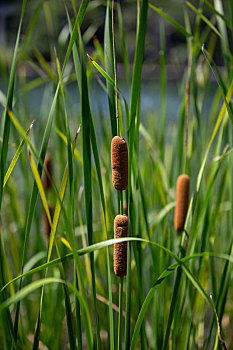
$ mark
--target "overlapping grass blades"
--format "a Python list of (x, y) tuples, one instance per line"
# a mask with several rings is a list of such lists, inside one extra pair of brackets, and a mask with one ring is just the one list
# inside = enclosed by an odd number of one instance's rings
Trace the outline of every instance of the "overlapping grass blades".
[[(82, 136), (83, 152), (83, 165), (84, 183), (85, 205), (85, 210), (87, 226), (88, 238), (89, 245), (93, 244), (93, 227), (92, 204), (92, 194), (91, 171), (91, 114), (87, 81), (85, 63), (85, 59), (86, 57), (82, 43), (81, 36), (79, 36), (80, 59), (81, 71), (80, 70), (81, 78), (81, 87), (80, 91), (81, 99), (81, 106), (82, 124), (83, 132)], [(90, 255), (90, 259), (92, 278), (92, 289), (94, 308), (95, 321), (95, 325), (93, 330), (94, 338), (94, 348), (102, 349), (102, 346), (100, 336), (99, 320), (97, 310), (96, 287), (95, 276), (95, 272), (94, 255), (92, 252)]]
[[(142, 2), (139, 17), (140, 18), (137, 32), (136, 45), (135, 50), (134, 63), (132, 80), (131, 95), (129, 117), (128, 124), (129, 128), (128, 132), (129, 142), (128, 151), (129, 149), (129, 169), (128, 194), (129, 214), (129, 218), (132, 225), (132, 231), (134, 232), (132, 212), (132, 202), (131, 183), (131, 179), (133, 164), (133, 156), (135, 132), (136, 125), (135, 124), (136, 113), (139, 103), (140, 98), (141, 78), (144, 51), (147, 20), (148, 1), (146, 0)], [(125, 332), (125, 349), (128, 349), (130, 345), (130, 324), (131, 302), (131, 284), (130, 253), (130, 245), (128, 244), (127, 266), (126, 299), (126, 309)]]
[[(8, 113), (8, 109), (12, 109), (13, 100), (14, 94), (14, 85), (15, 81), (16, 65), (19, 43), (22, 25), (25, 9), (27, 2), (28, 1), (24, 0), (22, 6), (19, 26), (17, 36), (11, 68), (8, 89), (5, 109), (4, 114), (4, 119), (3, 140), (1, 149), (0, 170), (0, 209), (2, 206), (2, 198), (3, 194), (4, 180), (6, 164), (8, 149), (8, 145), (10, 133), (10, 119)], [(11, 336), (13, 345), (17, 342), (17, 337), (13, 336), (13, 331), (12, 322), (10, 314), (8, 310), (6, 310), (6, 323), (1, 318), (1, 322), (4, 332), (4, 340), (6, 347), (10, 347)], [(1, 283), (0, 285), (4, 284), (5, 279), (4, 276), (4, 267), (3, 263), (4, 259), (2, 255), (2, 242), (0, 242), (0, 269)], [(4, 299), (4, 294), (1, 298), (1, 303)]]
[[(107, 0), (106, 13), (105, 23), (104, 44), (104, 48), (105, 68), (106, 72), (113, 80), (114, 73), (113, 56), (113, 52), (112, 23), (110, 6), (111, 2), (110, 0)], [(115, 116), (116, 116), (115, 97), (114, 88), (107, 80), (107, 90), (109, 105), (110, 119), (111, 123), (112, 137), (116, 136), (117, 134), (117, 124)]]
[[(233, 239), (232, 224), (233, 197), (232, 176), (232, 135), (233, 113), (231, 101), (233, 92), (231, 51), (233, 7), (232, 3), (222, 6), (222, 0), (202, 0), (197, 5), (188, 0), (184, 6), (184, 24), (169, 8), (169, 13), (144, 0), (131, 4), (115, 4), (115, 20), (121, 42), (117, 42), (117, 57), (121, 57), (127, 76), (127, 84), (130, 85), (128, 51), (127, 23), (122, 22), (128, 5), (137, 7), (137, 34), (131, 90), (130, 110), (122, 92), (125, 88), (119, 78), (119, 130), (129, 143), (129, 187), (125, 196), (132, 236), (124, 239), (133, 248), (128, 257), (128, 273), (126, 287), (126, 309), (117, 308), (117, 282), (112, 270), (112, 245), (120, 241), (112, 239), (112, 224), (116, 209), (115, 194), (112, 189), (110, 169), (110, 140), (117, 130), (115, 115), (115, 88), (113, 68), (111, 1), (105, 3), (82, 1), (77, 15), (76, 2), (65, 3), (69, 29), (65, 23), (58, 44), (51, 40), (48, 44), (50, 63), (44, 58), (48, 56), (35, 45), (31, 58), (31, 44), (41, 16), (45, 16), (46, 31), (50, 36), (54, 15), (52, 11), (53, 1), (46, 3), (39, 1), (30, 19), (18, 54), (20, 27), (13, 57), (7, 97), (0, 91), (0, 97), (5, 125), (2, 137), (1, 174), (1, 236), (0, 343), (5, 348), (30, 348), (34, 336), (34, 349), (38, 348), (39, 342), (54, 350), (58, 345), (73, 348), (115, 348), (116, 340), (118, 312), (122, 312), (125, 323), (122, 345), (126, 349), (161, 349), (172, 348), (189, 349), (200, 346), (216, 349), (220, 346), (214, 309), (208, 294), (212, 292), (223, 338), (231, 345), (225, 326), (232, 311), (229, 302), (232, 291), (231, 280)], [(141, 108), (142, 70), (148, 13), (155, 22), (160, 36), (160, 76), (161, 104), (155, 112), (143, 111), (141, 120)], [(192, 194), (186, 225), (186, 234), (180, 237), (181, 247), (179, 256), (179, 238), (173, 231), (174, 187), (186, 152), (187, 159), (183, 167), (190, 174)], [(180, 107), (177, 120), (171, 124), (167, 118), (171, 106), (167, 94), (169, 86), (166, 63), (178, 61), (183, 67), (188, 56), (193, 57), (189, 72), (185, 67), (179, 84)], [(85, 27), (92, 9), (104, 17), (105, 41), (102, 46), (101, 35), (93, 39), (93, 46), (87, 48), (92, 60), (88, 62), (82, 41), (99, 25)], [(100, 103), (99, 111), (90, 110), (96, 101), (88, 97), (96, 87), (93, 78), (95, 71), (94, 66), (104, 79), (99, 84), (109, 100), (110, 121)], [(27, 99), (32, 90), (41, 85), (45, 87), (38, 120), (29, 135), (25, 128), (33, 118)], [(54, 157), (55, 171), (51, 192), (45, 193), (41, 179), (44, 159), (48, 146)], [(183, 35), (180, 53), (188, 53), (187, 57), (171, 57), (166, 41), (170, 25), (175, 33)], [(21, 63), (26, 62), (39, 75), (29, 82), (21, 74), (15, 91), (16, 55)], [(42, 234), (40, 219), (42, 206), (45, 208), (52, 231), (49, 242)], [(186, 80), (189, 84), (189, 137), (186, 151), (183, 146), (187, 98)], [(72, 143), (73, 133), (81, 121), (82, 142)], [(79, 96), (73, 100), (71, 86), (80, 92), (81, 110), (77, 109)], [(220, 70), (215, 61), (217, 50), (221, 53), (218, 59), (224, 64)], [(207, 109), (208, 92), (213, 86), (211, 79), (216, 80)], [(87, 8), (87, 21), (80, 34), (80, 27)], [(55, 207), (54, 217), (50, 216), (48, 202)], [(7, 77), (7, 70), (0, 61), (0, 72)], [(14, 331), (10, 311), (14, 311), (16, 306)], [(25, 142), (31, 154), (28, 162)], [(168, 22), (157, 25), (159, 17)], [(53, 51), (54, 43), (58, 50), (58, 57)], [(20, 26), (26, 4), (24, 0)], [(7, 171), (8, 158), (13, 159)], [(146, 55), (147, 62), (155, 61)], [(42, 200), (37, 202), (38, 191)], [(40, 153), (36, 150), (40, 142)]]

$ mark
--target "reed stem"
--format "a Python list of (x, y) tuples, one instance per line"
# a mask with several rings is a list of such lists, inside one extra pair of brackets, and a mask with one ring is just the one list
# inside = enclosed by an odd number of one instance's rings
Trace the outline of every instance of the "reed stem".
[[(181, 267), (178, 267), (175, 279), (173, 290), (171, 303), (168, 320), (166, 330), (165, 336), (162, 349), (165, 350), (167, 349), (169, 340), (169, 337), (171, 330), (174, 317), (178, 294), (182, 275), (182, 271)], [(183, 245), (184, 241), (184, 236), (186, 236), (182, 233), (179, 238), (179, 247), (178, 254), (179, 258), (183, 258), (185, 255), (185, 253)]]
[(120, 193), (120, 214), (123, 215), (123, 191), (119, 191)]
[(191, 74), (192, 64), (192, 51), (193, 53), (192, 46), (192, 41), (190, 38), (190, 46), (188, 64), (187, 79), (186, 88), (185, 107), (185, 112), (184, 131), (184, 141), (183, 164), (183, 173), (186, 174), (186, 167), (188, 147), (188, 125), (189, 107), (190, 87)]
[(122, 349), (122, 314), (123, 296), (123, 281), (124, 277), (121, 277), (119, 283), (119, 310), (118, 327), (118, 344), (117, 349), (120, 350)]

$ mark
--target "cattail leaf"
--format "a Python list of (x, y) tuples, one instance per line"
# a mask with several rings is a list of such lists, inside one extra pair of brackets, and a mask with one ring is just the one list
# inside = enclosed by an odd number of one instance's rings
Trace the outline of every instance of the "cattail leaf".
[(140, 331), (146, 312), (153, 297), (156, 290), (157, 289), (158, 289), (160, 285), (164, 280), (166, 278), (170, 276), (170, 274), (174, 272), (174, 270), (169, 270), (169, 268), (162, 273), (158, 279), (157, 283), (150, 289), (146, 297), (142, 306), (135, 325), (132, 337), (130, 344), (130, 350), (132, 350), (136, 349), (137, 341)]
[[(83, 84), (86, 80), (83, 74), (84, 74), (83, 67), (79, 58), (77, 48), (74, 42), (73, 49), (73, 53), (75, 68), (76, 76), (79, 88), (81, 94), (87, 94), (88, 104), (84, 107), (83, 114), (86, 107), (86, 112), (89, 116), (90, 130), (90, 134), (88, 135), (91, 139), (93, 152), (96, 165), (98, 179), (100, 190), (101, 196), (101, 200), (105, 218), (105, 208), (103, 190), (101, 174), (99, 163), (99, 159), (97, 146), (92, 118), (89, 102), (88, 93), (85, 89), (87, 88), (85, 83)], [(90, 233), (90, 224), (92, 227), (92, 222), (89, 221), (90, 217), (87, 218), (88, 222), (89, 222), (87, 226), (88, 230), (88, 238)], [(84, 51), (81, 38), (80, 39), (81, 50), (82, 56), (82, 61), (84, 58)], [(69, 24), (69, 27), (71, 27), (70, 19), (67, 11), (67, 16)], [(109, 298), (110, 303), (109, 308), (112, 310), (112, 305), (111, 298)], [(87, 164), (83, 162), (83, 167), (85, 166), (87, 172)], [(92, 276), (93, 279), (93, 266), (91, 266)], [(112, 327), (112, 323), (110, 320), (110, 330)], [(96, 295), (94, 297), (94, 303), (96, 303), (95, 299)], [(111, 310), (112, 316), (113, 321), (113, 312)], [(105, 219), (105, 228), (106, 226), (106, 217)], [(87, 137), (86, 132), (84, 137)], [(109, 292), (111, 294), (111, 287)], [(87, 197), (84, 199), (87, 200)], [(81, 109), (83, 108), (81, 105)], [(92, 171), (91, 174), (92, 177)], [(84, 93), (83, 91), (84, 88)], [(88, 143), (88, 138), (87, 141)], [(109, 266), (109, 261), (108, 264)]]
[(120, 4), (121, 3), (117, 2), (117, 9), (118, 21), (120, 36), (120, 42), (122, 46), (122, 52), (125, 68), (126, 74), (126, 78), (128, 84), (130, 81), (130, 74), (129, 61), (127, 49), (126, 44), (124, 27), (123, 22), (123, 18)]
[[(107, 225), (107, 221), (105, 207), (105, 200), (103, 187), (101, 171), (100, 167), (100, 163), (97, 144), (95, 133), (92, 115), (91, 117), (91, 141), (94, 158), (96, 167), (98, 181), (101, 199), (102, 208), (103, 212), (104, 220), (104, 229), (106, 237), (107, 240), (108, 238)], [(109, 308), (109, 314), (110, 336), (110, 349), (114, 349), (114, 324), (113, 313), (112, 292), (112, 283), (110, 265), (110, 264), (109, 250), (107, 246), (107, 264), (108, 282), (108, 286)]]
[[(110, 83), (113, 87), (115, 91), (115, 83), (114, 81), (102, 67), (94, 60), (93, 60), (91, 56), (87, 54), (88, 57), (91, 61), (93, 65), (101, 74), (106, 80), (106, 81)], [(120, 89), (118, 87), (117, 90), (118, 94), (122, 97), (124, 104), (126, 112), (126, 117), (129, 113), (129, 111), (128, 104)], [(128, 121), (128, 116), (126, 119), (127, 123)]]
[(40, 51), (34, 48), (33, 51), (34, 54), (36, 58), (37, 59), (41, 66), (47, 74), (47, 75), (50, 79), (55, 85), (56, 86), (58, 82), (57, 79), (56, 73), (54, 71), (43, 56), (40, 52)]
[[(37, 198), (38, 192), (38, 188), (35, 180), (34, 182), (30, 200), (27, 219), (26, 223), (25, 234), (24, 244), (22, 258), (22, 272), (25, 264), (27, 252), (29, 237), (32, 221), (34, 215)], [(58, 85), (49, 114), (47, 123), (42, 142), (41, 147), (40, 153), (38, 158), (39, 160), (37, 168), (40, 177), (41, 176), (43, 167), (43, 163), (45, 156), (49, 138), (51, 129), (56, 102), (59, 89), (59, 85)], [(11, 112), (11, 119), (14, 120), (15, 125), (29, 145), (34, 154), (37, 155), (37, 153), (31, 143), (24, 131), (14, 116)], [(20, 304), (20, 300), (17, 304), (15, 320), (15, 333), (17, 334), (19, 318)], [(19, 291), (22, 287), (22, 279), (20, 282)]]
[(46, 258), (47, 254), (47, 252), (46, 251), (42, 251), (32, 256), (27, 262), (24, 267), (24, 273), (28, 272), (28, 271), (32, 270), (34, 265), (38, 265), (36, 264), (41, 260)]
[[(13, 56), (10, 73), (6, 102), (4, 109), (4, 121), (1, 152), (0, 165), (0, 208), (1, 210), (3, 191), (4, 177), (6, 166), (7, 157), (8, 149), (8, 145), (10, 133), (10, 119), (8, 114), (8, 110), (12, 109), (14, 93), (15, 76), (18, 51), (22, 24), (27, 0), (23, 0), (21, 14)], [(13, 325), (11, 317), (9, 310), (6, 310), (6, 313), (4, 315), (4, 322), (1, 317), (1, 323), (3, 331), (5, 346), (9, 348), (11, 343), (15, 345), (17, 342), (17, 334), (13, 330)], [(1, 239), (0, 241), (0, 288), (4, 283), (5, 279), (4, 274), (4, 267), (2, 254)], [(4, 294), (0, 298), (1, 303), (4, 299)]]
[(69, 57), (71, 53), (73, 46), (75, 42), (78, 37), (78, 31), (80, 27), (84, 17), (89, 0), (82, 0), (78, 13), (76, 17), (75, 24), (74, 24), (70, 39), (65, 57), (62, 70), (62, 74), (63, 74)]
[(37, 78), (36, 78), (32, 80), (29, 82), (25, 83), (22, 89), (23, 93), (25, 93), (34, 89), (35, 89), (49, 81), (48, 77), (44, 76), (41, 77)]
[[(81, 80), (80, 92), (81, 104), (82, 126), (83, 133), (82, 134), (83, 156), (83, 167), (84, 185), (85, 207), (85, 213), (87, 225), (88, 239), (89, 245), (93, 244), (93, 222), (92, 201), (91, 162), (91, 113), (88, 88), (86, 71), (85, 64), (85, 56), (84, 49), (80, 33), (79, 32), (80, 66)], [(100, 332), (98, 316), (97, 309), (96, 288), (95, 275), (95, 270), (94, 255), (90, 253), (90, 260), (92, 279), (92, 290), (94, 306), (95, 321), (95, 325), (96, 329), (93, 331), (94, 337), (94, 343), (96, 342), (101, 349), (102, 345), (100, 336)]]
[[(200, 186), (207, 159), (210, 149), (218, 130), (223, 119), (224, 115), (226, 111), (226, 104), (224, 103), (218, 115), (211, 138), (209, 142), (202, 162), (201, 165), (197, 178), (196, 190), (192, 197), (190, 201), (189, 209), (187, 215), (186, 223), (186, 227), (187, 227), (192, 213), (194, 209), (196, 203), (197, 195), (199, 191)], [(226, 100), (228, 104), (230, 100), (233, 93), (233, 82), (231, 82), (231, 84), (226, 96)]]
[(71, 148), (71, 139), (69, 125), (67, 112), (65, 98), (62, 76), (59, 60), (57, 54), (56, 55), (57, 71), (58, 71), (60, 86), (61, 86), (61, 90), (64, 108), (65, 114), (65, 120), (67, 139), (68, 162), (69, 174), (70, 194), (70, 201), (72, 209), (72, 225), (74, 225), (74, 188), (73, 169), (72, 153)]
[[(54, 283), (58, 283), (65, 284), (66, 286), (66, 282), (64, 280), (56, 278), (46, 278), (33, 282), (20, 290), (12, 297), (3, 302), (0, 306), (0, 314), (7, 308), (13, 304), (17, 303), (18, 302), (26, 297), (34, 291), (39, 288), (48, 284)], [(85, 325), (86, 325), (86, 329), (88, 330), (87, 335), (87, 341), (88, 349), (91, 349), (92, 346), (91, 341), (90, 319), (88, 316), (89, 314), (87, 305), (80, 293), (74, 288), (72, 284), (68, 283), (67, 285), (75, 294), (79, 300), (81, 307)]]
[[(209, 59), (211, 59), (213, 63), (218, 78), (216, 78), (217, 82), (223, 97), (229, 116), (231, 122), (233, 127), (233, 110), (231, 102), (231, 99), (227, 100), (227, 93), (226, 88), (220, 73), (219, 70), (214, 61), (212, 58), (204, 48), (204, 46), (203, 45), (202, 50), (203, 52), (206, 60), (211, 69), (215, 76), (215, 73), (210, 63)], [(232, 79), (233, 75), (231, 72), (231, 77)]]
[[(64, 142), (67, 146), (67, 138), (58, 128), (54, 127), (54, 129), (59, 136)], [(83, 164), (83, 160), (80, 154), (75, 147), (74, 154), (74, 155), (78, 161), (79, 161), (82, 166)]]
[(177, 274), (176, 275), (173, 289), (171, 302), (169, 310), (169, 314), (166, 329), (165, 336), (164, 338), (162, 350), (167, 349), (168, 345), (169, 339), (170, 334), (173, 321), (174, 321), (174, 317), (177, 306), (177, 300), (179, 293), (182, 274), (182, 270), (180, 266), (177, 270)]
[(169, 212), (175, 208), (175, 201), (173, 201), (165, 206), (161, 211), (157, 212), (153, 211), (148, 214), (148, 219), (150, 227), (154, 228), (167, 216)]
[(180, 25), (180, 24), (171, 17), (168, 15), (163, 11), (157, 7), (149, 3), (150, 8), (157, 12), (157, 13), (163, 17), (168, 21), (179, 31), (185, 36), (187, 37), (191, 37), (192, 35), (192, 34), (186, 31), (184, 27)]
[(37, 169), (36, 165), (32, 156), (30, 152), (29, 153), (29, 158), (33, 174), (39, 191), (44, 209), (45, 209), (46, 214), (49, 221), (50, 226), (52, 226), (52, 224), (50, 212), (47, 201), (43, 186), (42, 182)]
[(69, 243), (64, 237), (60, 237), (61, 242), (71, 251), (72, 251), (72, 249)]
[(93, 60), (89, 54), (87, 54), (88, 57), (93, 65), (101, 74), (113, 87), (115, 87), (115, 83), (114, 81), (104, 69), (94, 60)]
[(35, 9), (32, 14), (32, 16), (28, 25), (27, 28), (26, 32), (24, 34), (24, 39), (21, 46), (19, 56), (25, 55), (27, 50), (31, 50), (31, 42), (33, 33), (36, 25), (38, 21), (39, 16), (41, 12), (44, 1), (42, 0), (40, 0), (37, 5)]
[[(85, 248), (79, 249), (77, 252), (79, 256), (82, 256), (90, 253), (113, 245), (117, 243), (124, 242), (136, 241), (144, 243), (153, 245), (162, 250), (176, 260), (178, 265), (180, 265), (194, 259), (205, 257), (213, 257), (225, 260), (233, 263), (233, 258), (230, 254), (226, 254), (209, 252), (196, 253), (189, 256), (183, 257), (185, 258), (180, 259), (171, 251), (165, 247), (157, 243), (140, 238), (134, 237), (125, 237), (127, 238), (108, 239), (110, 240), (100, 242), (92, 245)], [(57, 266), (63, 262), (68, 261), (73, 259), (73, 253), (68, 253), (70, 254), (65, 255), (60, 258), (57, 258), (47, 263), (45, 263), (26, 272), (16, 277), (4, 285), (0, 291), (1, 294), (10, 284), (22, 278), (46, 269)], [(153, 280), (153, 286), (155, 282)]]
[(0, 179), (0, 207), (1, 207), (3, 187), (4, 175), (6, 165), (6, 161), (8, 148), (8, 144), (10, 132), (10, 119), (7, 111), (12, 109), (13, 98), (14, 92), (14, 86), (16, 67), (17, 56), (21, 31), (22, 23), (27, 0), (23, 0), (20, 21), (17, 36), (11, 67), (9, 84), (8, 86), (8, 90), (5, 110), (4, 115), (4, 122), (3, 139), (3, 143), (1, 151), (1, 161), (0, 166), (1, 164)]
[(196, 14), (200, 16), (203, 21), (220, 37), (222, 37), (222, 35), (220, 33), (214, 26), (206, 17), (206, 16), (203, 15), (202, 11), (195, 8), (196, 7), (192, 5), (189, 1), (185, 0), (185, 2)]
[[(25, 139), (23, 139), (20, 143), (14, 156), (11, 162), (4, 178), (3, 188), (4, 188), (13, 170), (20, 155), (23, 149), (25, 143)], [(27, 137), (30, 132), (33, 125), (33, 121), (26, 133)]]
[(229, 29), (232, 30), (232, 25), (228, 18), (226, 17), (213, 6), (208, 0), (204, 0), (205, 4), (218, 16), (224, 21)]
[[(66, 284), (63, 284), (63, 288), (65, 300), (65, 304), (66, 318), (68, 333), (69, 341), (69, 345), (71, 349), (76, 349), (76, 342), (75, 335), (73, 327), (73, 317), (72, 312), (71, 305), (70, 301), (68, 288)], [(63, 263), (59, 265), (60, 275), (61, 273), (61, 277), (64, 281), (66, 279), (65, 274), (64, 267), (64, 263)], [(60, 259), (60, 252), (57, 244), (55, 243), (57, 254)]]
[(6, 308), (18, 302), (24, 298), (32, 292), (37, 289), (44, 285), (52, 283), (66, 283), (60, 279), (54, 278), (44, 278), (46, 279), (41, 279), (30, 284), (23, 288), (19, 291), (12, 297), (8, 299), (0, 305), (0, 312), (1, 312)]
[[(114, 76), (114, 71), (113, 48), (113, 40), (112, 25), (112, 21), (110, 7), (110, 0), (107, 0), (106, 13), (105, 19), (104, 40), (105, 68), (106, 72), (111, 79), (111, 81)], [(107, 81), (107, 90), (109, 106), (110, 119), (111, 123), (112, 137), (116, 136), (117, 134), (117, 122), (116, 117), (115, 94), (115, 84), (110, 83), (108, 79)]]
[(93, 349), (93, 344), (92, 340), (93, 336), (92, 337), (91, 321), (89, 309), (89, 306), (81, 294), (71, 283), (67, 283), (68, 287), (74, 292), (76, 297), (78, 300), (81, 307), (83, 317), (83, 321), (86, 335), (87, 349)]
[[(143, 0), (140, 9), (138, 13), (138, 23), (136, 40), (136, 44), (133, 68), (132, 85), (131, 90), (130, 108), (127, 125), (130, 127), (127, 131), (129, 137), (128, 146), (128, 150), (129, 154), (128, 157), (129, 161), (128, 168), (128, 190), (129, 216), (129, 220), (133, 225), (134, 219), (132, 213), (132, 201), (131, 176), (133, 173), (134, 145), (138, 148), (139, 133), (140, 117), (140, 113), (138, 113), (137, 125), (135, 125), (136, 116), (136, 112), (139, 112), (140, 102), (141, 79), (142, 69), (144, 54), (145, 40), (147, 24), (148, 4), (148, 0)], [(128, 254), (127, 272), (126, 303), (126, 311), (125, 334), (125, 350), (130, 348), (130, 327), (131, 293), (130, 289), (131, 279), (130, 254)], [(132, 230), (134, 233), (134, 229), (132, 226)], [(129, 243), (128, 245), (128, 251), (129, 249)], [(136, 130), (136, 136), (135, 133), (135, 128)], [(134, 244), (133, 246), (135, 251)]]
[[(62, 207), (62, 203), (64, 198), (66, 188), (68, 180), (69, 172), (69, 168), (68, 163), (67, 163), (62, 181), (60, 190), (59, 195), (59, 199), (57, 202), (54, 213), (53, 221), (51, 225), (51, 230), (49, 244), (47, 258), (47, 263), (49, 262), (51, 257), (53, 245), (54, 243), (56, 231), (61, 211)], [(36, 328), (33, 345), (33, 349), (37, 349), (39, 345), (40, 329), (42, 313), (43, 298), (44, 292), (44, 284), (42, 290), (41, 294), (41, 298), (39, 311)], [(72, 146), (72, 154), (73, 156), (73, 151), (75, 147), (78, 134), (80, 129), (79, 128)], [(47, 274), (47, 268), (45, 271), (45, 278)], [(50, 217), (50, 221), (51, 223), (51, 219)]]
[[(62, 205), (61, 207), (61, 202), (63, 201), (67, 185), (69, 173), (68, 163), (67, 162), (65, 169), (61, 185), (59, 193), (59, 198), (61, 199), (57, 201), (54, 213), (54, 215), (51, 230), (49, 245), (47, 258), (47, 262), (49, 262), (51, 255), (54, 241), (57, 227), (61, 211)], [(72, 145), (72, 153), (73, 155), (74, 151), (79, 130), (78, 131), (76, 137)]]
[(26, 141), (30, 148), (30, 149), (37, 158), (39, 158), (39, 156), (36, 150), (28, 136), (28, 135), (24, 130), (20, 124), (16, 117), (13, 113), (12, 111), (8, 110), (8, 114), (12, 122), (25, 141)]

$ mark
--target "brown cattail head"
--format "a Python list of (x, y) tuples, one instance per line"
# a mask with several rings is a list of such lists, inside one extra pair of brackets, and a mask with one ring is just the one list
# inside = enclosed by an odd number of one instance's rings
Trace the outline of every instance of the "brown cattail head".
[[(126, 275), (127, 269), (127, 242), (122, 242), (114, 244), (114, 270), (115, 274), (119, 277), (122, 277)], [(128, 217), (125, 215), (118, 215), (115, 217), (114, 224), (114, 238), (120, 238), (127, 237), (128, 235)]]
[(116, 136), (112, 139), (111, 147), (111, 151), (112, 173), (112, 179), (113, 185), (116, 189), (121, 191), (126, 189), (128, 185), (128, 150), (126, 140), (122, 137)]
[[(51, 178), (52, 176), (53, 170), (52, 165), (52, 161), (50, 153), (47, 152), (45, 157), (44, 166), (47, 170), (50, 176)], [(49, 190), (52, 186), (52, 184), (48, 176), (44, 170), (43, 175), (43, 182), (45, 189)]]
[(176, 203), (174, 221), (174, 226), (176, 231), (180, 232), (184, 230), (184, 227), (187, 213), (189, 204), (189, 191), (190, 183), (189, 176), (185, 174), (183, 174), (178, 177), (177, 181), (176, 192)]
[[(51, 228), (47, 215), (47, 214), (43, 206), (43, 230), (46, 235), (49, 239), (50, 236)], [(51, 220), (53, 219), (53, 207), (51, 203), (48, 203), (48, 206), (50, 214)]]

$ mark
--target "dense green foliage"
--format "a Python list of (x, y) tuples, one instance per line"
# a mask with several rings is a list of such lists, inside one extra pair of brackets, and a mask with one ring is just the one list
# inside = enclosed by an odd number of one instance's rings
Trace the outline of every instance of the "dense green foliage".
[[(0, 271), (0, 349), (7, 349), (122, 349), (210, 349), (233, 348), (233, 311), (232, 298), (233, 228), (232, 139), (233, 111), (231, 102), (233, 91), (233, 58), (231, 50), (233, 35), (233, 4), (219, 0), (192, 2), (187, 0), (182, 7), (184, 22), (159, 7), (156, 1), (139, 0), (134, 3), (136, 13), (133, 51), (135, 56), (130, 63), (127, 46), (129, 35), (125, 31), (125, 18), (119, 2), (115, 3), (114, 15), (115, 33), (112, 24), (112, 1), (83, 1), (77, 5), (75, 0), (61, 4), (65, 20), (58, 38), (54, 37), (54, 29), (57, 24), (56, 1), (38, 1), (34, 12), (29, 17), (27, 10), (30, 4), (24, 0), (11, 64), (1, 61), (0, 70), (8, 89), (0, 91), (1, 115), (0, 203), (1, 211)], [(143, 64), (149, 33), (148, 19), (153, 18), (159, 35), (158, 45), (154, 50), (160, 54), (156, 70), (151, 73), (151, 78), (159, 70), (160, 100), (159, 111), (141, 110), (141, 95), (143, 87)], [(176, 97), (181, 103), (175, 120), (170, 120), (168, 114), (172, 101), (167, 98), (168, 77), (166, 33), (171, 28), (187, 41), (181, 55), (173, 58), (182, 75)], [(120, 280), (113, 273), (113, 224), (115, 216), (123, 210), (124, 200), (130, 222), (128, 242), (127, 276)], [(117, 133), (127, 139), (129, 155), (129, 186), (121, 195), (113, 188), (111, 176), (111, 139)], [(173, 225), (176, 180), (180, 173), (188, 173), (191, 182), (190, 203), (184, 233), (176, 233)], [(113, 34), (121, 40), (115, 40), (117, 54), (124, 64), (125, 82), (118, 81), (119, 120), (115, 118), (116, 112)], [(103, 42), (94, 37), (92, 52), (87, 52), (86, 44), (99, 28), (98, 16), (100, 6), (106, 17), (102, 24)], [(45, 53), (36, 39), (42, 22), (47, 37), (50, 53)], [(98, 89), (108, 102), (109, 111), (103, 110), (102, 100), (94, 97), (93, 89)], [(40, 109), (34, 114), (30, 101), (35, 90)], [(46, 152), (51, 154), (52, 171), (43, 170)], [(123, 92), (126, 83), (132, 97), (127, 100)], [(44, 178), (47, 173), (53, 188), (46, 188)], [(29, 80), (26, 72), (34, 72)], [(118, 324), (119, 302), (121, 318)], [(50, 236), (45, 234), (51, 226)], [(215, 83), (214, 94), (212, 86), (213, 79)]]

